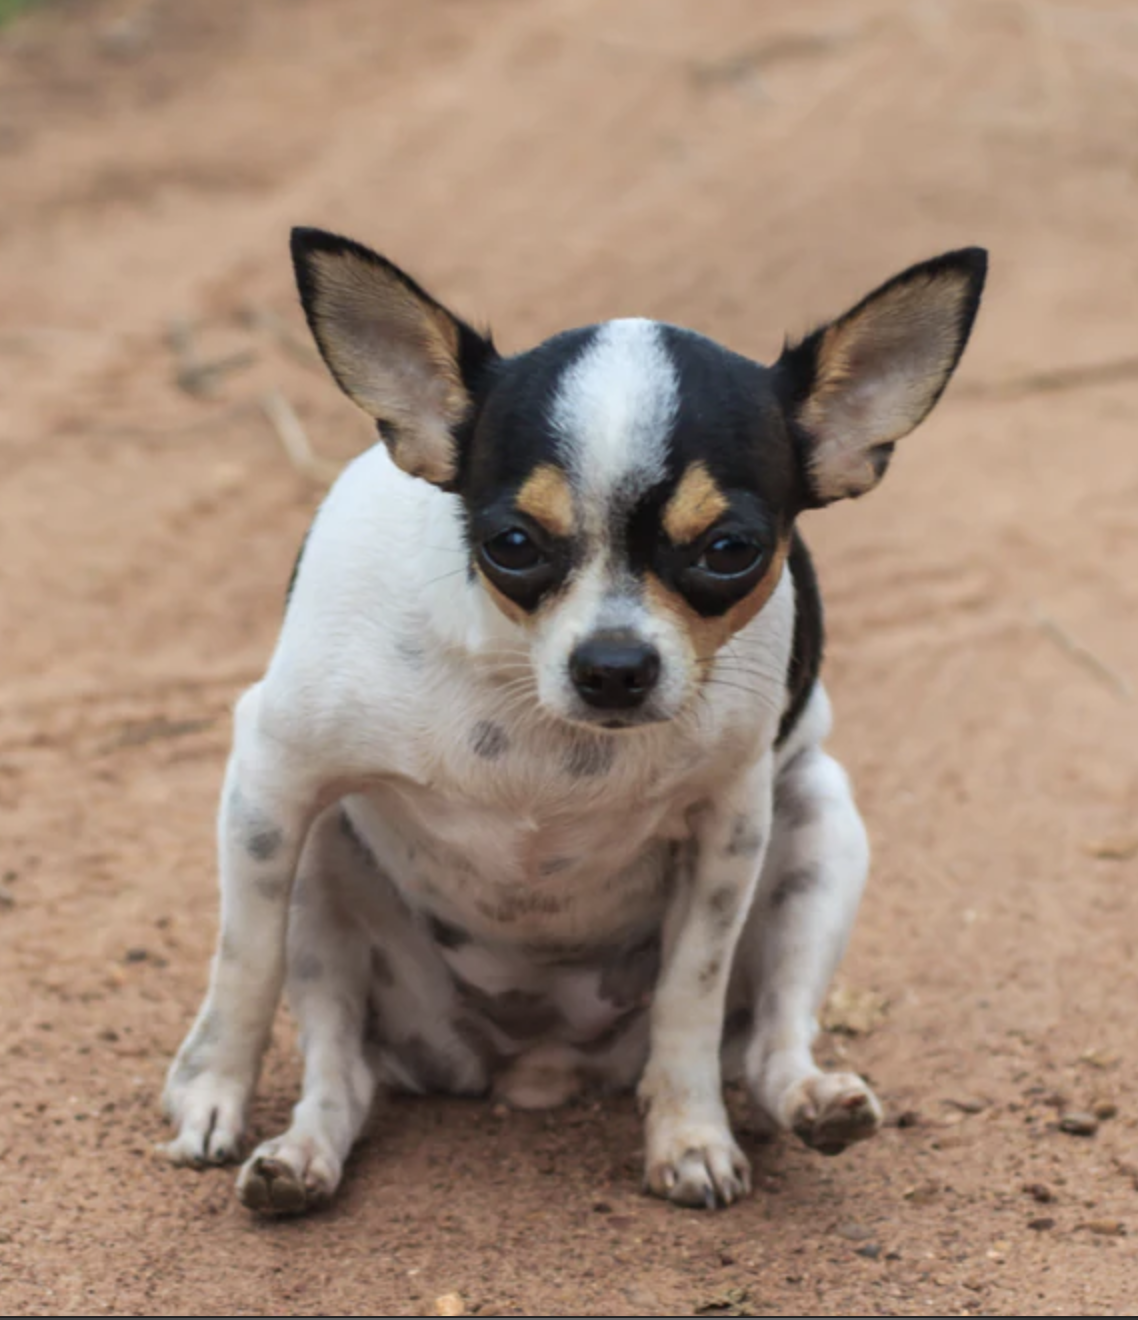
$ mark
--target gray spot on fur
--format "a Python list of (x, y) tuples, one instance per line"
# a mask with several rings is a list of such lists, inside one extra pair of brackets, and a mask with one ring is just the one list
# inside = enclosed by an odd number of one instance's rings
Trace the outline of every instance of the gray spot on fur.
[(264, 899), (270, 901), (277, 901), (289, 890), (289, 877), (280, 875), (257, 876), (254, 880), (255, 891)]
[(490, 994), (455, 974), (453, 979), (459, 991), (470, 1007), (508, 1036), (516, 1040), (536, 1039), (553, 1031), (562, 1025), (562, 1018), (557, 1006), (544, 995), (519, 989)]
[(311, 982), (321, 979), (324, 974), (324, 966), (319, 957), (312, 953), (308, 952), (299, 955), (292, 968), (293, 976), (300, 982)]
[(699, 971), (698, 982), (701, 991), (709, 991), (719, 975), (722, 964), (720, 957), (714, 957)]
[(540, 862), (537, 869), (539, 874), (543, 876), (549, 876), (557, 874), (569, 869), (575, 864), (575, 859), (566, 857), (553, 857)]
[(245, 845), (251, 857), (258, 861), (269, 861), (279, 852), (284, 842), (284, 836), (282, 830), (274, 826), (260, 826), (253, 828), (246, 838)]
[(404, 1068), (412, 1079), (426, 1092), (446, 1092), (453, 1089), (455, 1081), (455, 1072), (452, 1062), (436, 1049), (421, 1035), (415, 1034), (390, 1045), (390, 1053)]
[(775, 784), (774, 805), (775, 818), (780, 826), (790, 831), (798, 830), (812, 823), (815, 817), (814, 799), (803, 788), (798, 775), (792, 771), (793, 763), (785, 768)]
[(741, 814), (734, 821), (724, 855), (731, 857), (753, 857), (758, 855), (764, 844), (763, 834), (759, 831), (750, 817)]
[(471, 936), (467, 931), (432, 914), (428, 919), (428, 928), (433, 939), (442, 949), (457, 949), (471, 941)]
[(616, 744), (614, 739), (610, 738), (579, 735), (572, 742), (566, 752), (563, 762), (565, 772), (573, 778), (577, 779), (598, 777), (605, 774), (612, 768), (616, 754)]
[(780, 876), (770, 892), (769, 905), (772, 909), (777, 909), (796, 896), (809, 892), (817, 884), (818, 876), (815, 867), (803, 866), (789, 870)]
[(231, 827), (236, 830), (250, 856), (259, 861), (270, 861), (280, 850), (284, 842), (284, 834), (281, 828), (264, 812), (248, 801), (239, 785), (234, 785), (228, 796), (228, 810), (232, 818)]
[(647, 936), (617, 950), (602, 964), (598, 992), (600, 997), (619, 1007), (644, 1004), (649, 999), (659, 973), (661, 952), (659, 931), (653, 931)]
[(483, 720), (476, 722), (471, 731), (470, 740), (471, 747), (475, 754), (483, 759), (493, 761), (500, 759), (509, 750), (510, 742), (504, 729), (499, 725), (490, 721)]
[(515, 892), (508, 893), (496, 901), (477, 901), (477, 907), (480, 914), (493, 921), (503, 924), (510, 924), (525, 916), (538, 915), (556, 915), (564, 910), (567, 901), (556, 895), (544, 894), (530, 890), (519, 889)]
[(717, 923), (724, 926), (729, 926), (733, 920), (738, 906), (739, 891), (736, 886), (729, 884), (718, 886), (708, 897), (708, 906)]
[(395, 642), (394, 647), (397, 657), (410, 666), (419, 669), (426, 657), (425, 649), (412, 638), (400, 636)]

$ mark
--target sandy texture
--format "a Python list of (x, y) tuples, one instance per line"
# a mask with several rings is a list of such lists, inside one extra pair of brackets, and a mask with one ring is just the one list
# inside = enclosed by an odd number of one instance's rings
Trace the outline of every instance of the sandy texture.
[[(57, 0), (0, 32), (0, 1310), (21, 1314), (421, 1314), (461, 1307), (486, 1314), (1129, 1314), (1138, 1290), (1138, 1065), (1134, 1021), (1138, 932), (1138, 447), (1138, 241), (1138, 25), (1132, 5), (945, 1), (784, 5), (743, 0), (194, 0), (194, 4)], [(396, 1103), (377, 1118), (333, 1210), (303, 1222), (259, 1224), (234, 1201), (232, 1171), (180, 1172), (154, 1159), (161, 1075), (202, 994), (216, 923), (212, 827), (233, 699), (266, 661), (292, 560), (320, 488), (292, 468), (257, 400), (280, 389), (325, 457), (342, 458), (369, 441), (367, 427), (312, 362), (291, 288), (285, 236), (292, 222), (334, 226), (384, 250), (512, 349), (571, 323), (636, 312), (692, 325), (760, 357), (912, 260), (972, 241), (992, 248), (990, 291), (961, 373), (931, 422), (903, 446), (879, 493), (807, 520), (829, 603), (836, 748), (853, 774), (876, 847), (875, 868), (834, 1011), (868, 1030), (827, 1035), (820, 1052), (866, 1071), (892, 1115), (881, 1139), (836, 1161), (743, 1134), (758, 1169), (754, 1199), (721, 1215), (678, 1210), (639, 1196), (639, 1130), (631, 1101), (510, 1117), (474, 1103)], [(300, 1072), (283, 1015), (254, 1114), (258, 1136), (283, 1126)], [(1064, 1113), (1098, 1108), (1093, 1137), (1062, 1132)]]

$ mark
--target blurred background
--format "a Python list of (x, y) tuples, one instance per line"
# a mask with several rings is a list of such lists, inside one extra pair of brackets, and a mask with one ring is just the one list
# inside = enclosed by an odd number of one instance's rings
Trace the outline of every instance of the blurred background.
[[(1032, 0), (193, 0), (0, 0), (0, 1006), (0, 1302), (19, 1313), (426, 1313), (442, 1304), (490, 1314), (1126, 1314), (1136, 1277), (1126, 1230), (1138, 1231), (1138, 1072), (1133, 1029), (1138, 929), (1138, 537), (1138, 6)], [(296, 547), (330, 477), (374, 436), (322, 371), (295, 305), (286, 234), (297, 222), (340, 230), (382, 251), (511, 351), (569, 325), (634, 313), (686, 324), (761, 359), (911, 262), (966, 243), (991, 249), (990, 288), (957, 380), (871, 498), (806, 519), (828, 602), (836, 749), (853, 774), (876, 847), (875, 871), (821, 1047), (824, 1058), (869, 1072), (892, 1117), (880, 1141), (833, 1164), (786, 1146), (748, 1146), (760, 1169), (755, 1200), (716, 1219), (641, 1201), (632, 1103), (506, 1119), (467, 1105), (396, 1106), (361, 1150), (340, 1208), (305, 1225), (258, 1229), (232, 1200), (230, 1174), (186, 1175), (150, 1161), (162, 1072), (199, 999), (216, 924), (211, 825), (234, 698), (267, 661)], [(299, 1077), (284, 1021), (254, 1120), (262, 1135), (284, 1119)]]

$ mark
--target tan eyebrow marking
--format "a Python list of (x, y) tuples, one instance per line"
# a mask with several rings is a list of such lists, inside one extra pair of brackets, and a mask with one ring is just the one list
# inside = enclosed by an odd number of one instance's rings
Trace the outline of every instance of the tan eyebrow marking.
[(540, 464), (533, 472), (520, 489), (515, 501), (516, 508), (529, 516), (554, 536), (568, 538), (574, 533), (575, 525), (572, 495), (567, 477), (562, 470), (550, 464)]
[(709, 528), (729, 508), (728, 501), (702, 461), (696, 461), (689, 466), (663, 511), (662, 527), (675, 545), (688, 545)]

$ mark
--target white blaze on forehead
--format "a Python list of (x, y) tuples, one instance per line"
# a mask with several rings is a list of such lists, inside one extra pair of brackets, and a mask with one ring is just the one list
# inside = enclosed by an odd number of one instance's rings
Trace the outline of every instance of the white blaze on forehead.
[(643, 319), (614, 320), (601, 326), (583, 353), (566, 369), (559, 382), (549, 417), (560, 442), (561, 453), (576, 486), (583, 492), (587, 513), (603, 507), (616, 490), (630, 496), (663, 480), (668, 438), (679, 404), (678, 376), (655, 322)]

